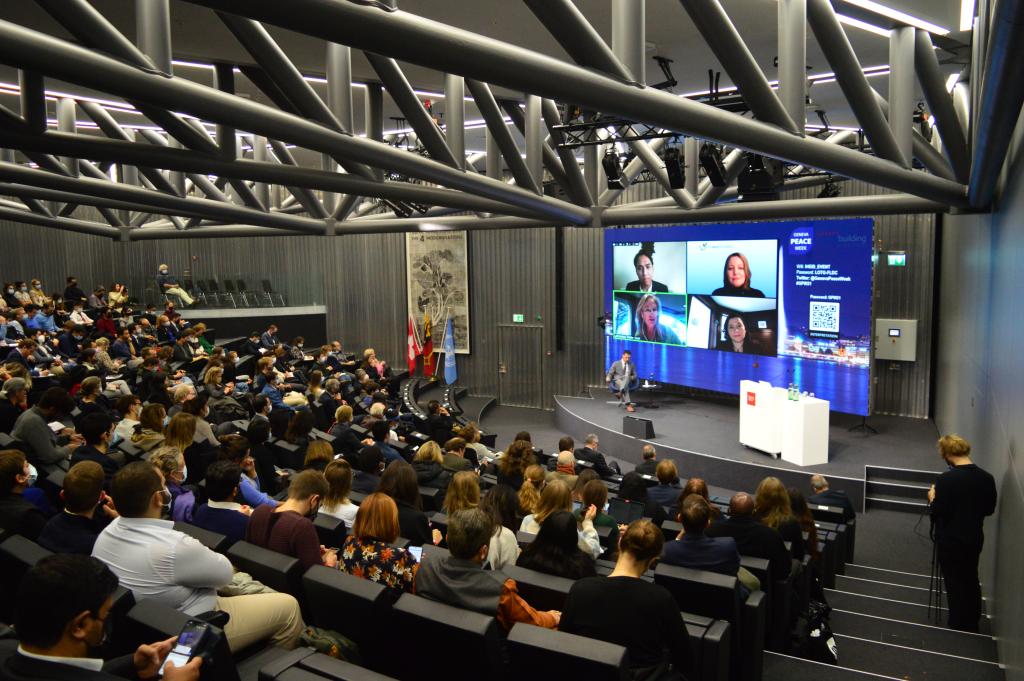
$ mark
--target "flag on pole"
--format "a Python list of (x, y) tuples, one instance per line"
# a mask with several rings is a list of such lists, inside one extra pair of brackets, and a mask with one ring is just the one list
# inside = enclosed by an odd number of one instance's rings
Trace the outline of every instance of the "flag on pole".
[(432, 377), (434, 373), (433, 340), (432, 342), (431, 323), (429, 313), (425, 313), (423, 331), (423, 344), (422, 348), (423, 362), (423, 375), (428, 378)]
[(449, 314), (446, 326), (443, 342), (443, 352), (445, 353), (444, 368), (444, 375), (446, 384), (451, 385), (455, 383), (457, 379), (457, 373), (452, 319)]
[(418, 339), (412, 314), (410, 313), (408, 317), (407, 358), (410, 377), (415, 373), (417, 356), (422, 352), (422, 348)]

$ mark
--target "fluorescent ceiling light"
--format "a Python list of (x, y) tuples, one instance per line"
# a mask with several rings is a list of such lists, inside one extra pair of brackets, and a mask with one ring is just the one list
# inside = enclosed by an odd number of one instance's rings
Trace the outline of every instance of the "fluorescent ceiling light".
[(864, 30), (877, 35), (888, 38), (891, 35), (889, 30), (874, 25), (842, 14), (837, 14), (837, 17), (841, 23)]
[(917, 27), (934, 34), (945, 35), (949, 33), (949, 30), (900, 11), (886, 6), (872, 0), (842, 0), (847, 4), (859, 7), (894, 20), (907, 25)]
[(974, 16), (975, 10), (975, 0), (961, 0), (961, 5), (959, 29), (962, 31), (968, 31), (973, 29)]

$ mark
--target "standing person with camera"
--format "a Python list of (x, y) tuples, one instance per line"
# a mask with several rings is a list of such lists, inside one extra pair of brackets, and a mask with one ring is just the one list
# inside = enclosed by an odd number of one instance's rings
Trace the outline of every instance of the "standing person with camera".
[(938, 478), (928, 493), (936, 547), (936, 557), (944, 579), (949, 609), (948, 622), (949, 628), (978, 633), (981, 613), (981, 591), (978, 573), (978, 563), (984, 539), (983, 520), (995, 511), (997, 493), (993, 476), (973, 463), (970, 458), (971, 445), (958, 435), (947, 435), (938, 440), (939, 453), (950, 468)]

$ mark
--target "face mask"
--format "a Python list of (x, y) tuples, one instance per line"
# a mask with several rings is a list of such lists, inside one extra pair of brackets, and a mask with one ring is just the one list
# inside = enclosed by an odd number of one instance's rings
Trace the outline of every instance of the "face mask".
[(162, 510), (165, 513), (170, 513), (172, 501), (172, 497), (170, 492), (168, 488), (164, 487), (161, 491), (165, 497), (167, 501), (161, 504)]
[(33, 487), (38, 477), (38, 471), (32, 464), (28, 464), (29, 468), (28, 478), (26, 483), (28, 487)]
[(22, 286), (20, 290), (24, 292), (28, 291), (28, 287), (26, 286)]
[(11, 287), (7, 289), (8, 294), (9, 293), (13, 293), (15, 288)]
[(74, 338), (77, 340), (82, 340), (84, 336), (76, 334), (75, 333)]
[(43, 344), (41, 343), (45, 343), (46, 339), (45, 335), (41, 334), (39, 335), (38, 335), (36, 339), (38, 343)]
[(182, 471), (182, 481), (188, 479), (188, 473), (187, 464), (183, 466)]
[(165, 429), (170, 420), (170, 416), (165, 416), (163, 420), (163, 427), (164, 425)]
[(158, 271), (162, 274), (167, 274), (168, 272), (168, 270), (166, 269), (161, 269)]

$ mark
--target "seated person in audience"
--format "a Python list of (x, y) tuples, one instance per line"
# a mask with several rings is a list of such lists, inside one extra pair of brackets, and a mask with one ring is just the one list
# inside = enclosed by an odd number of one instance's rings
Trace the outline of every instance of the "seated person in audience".
[(172, 395), (172, 405), (167, 414), (172, 417), (182, 412), (184, 404), (190, 400), (195, 399), (197, 393), (195, 387), (190, 384), (180, 384), (174, 388)]
[(264, 395), (260, 394), (254, 396), (251, 401), (254, 412), (251, 423), (262, 421), (269, 423), (269, 415), (273, 407), (269, 399)]
[(26, 382), (23, 378), (13, 377), (4, 381), (3, 388), (0, 392), (0, 432), (8, 434), (12, 431), (17, 420), (28, 407), (28, 391)]
[(328, 431), (335, 439), (333, 443), (334, 451), (351, 459), (359, 450), (363, 446), (358, 437), (352, 430), (353, 411), (351, 406), (344, 404), (336, 409), (334, 413), (335, 422)]
[(252, 443), (265, 432), (266, 426), (251, 428), (249, 433), (255, 440), (236, 434), (227, 435), (222, 438), (220, 451), (217, 455), (217, 459), (231, 461), (239, 465), (242, 473), (240, 484), (240, 495), (242, 502), (254, 508), (266, 505), (275, 507), (279, 504), (266, 493), (277, 488), (277, 478), (281, 477), (270, 464), (270, 470), (265, 473), (259, 473), (253, 452), (254, 447)]
[(449, 413), (447, 409), (436, 400), (432, 400), (428, 402), (428, 415), (425, 428), (427, 435), (434, 441), (443, 446), (453, 435), (454, 420)]
[(653, 445), (647, 444), (641, 449), (642, 462), (633, 469), (641, 475), (655, 476), (658, 463), (656, 454), (656, 450)]
[(524, 549), (516, 562), (517, 566), (574, 580), (595, 575), (594, 559), (591, 555), (580, 550), (578, 543), (578, 526), (576, 518), (570, 513), (565, 511), (558, 511), (549, 516), (541, 526), (536, 538)]
[(492, 517), (496, 528), (490, 542), (487, 563), (492, 570), (502, 570), (506, 566), (514, 564), (520, 552), (515, 533), (519, 526), (518, 517), (518, 498), (514, 490), (504, 485), (496, 485), (488, 490), (481, 500), (479, 508)]
[(840, 490), (831, 490), (828, 480), (820, 474), (813, 474), (810, 481), (813, 492), (807, 499), (808, 504), (829, 506), (842, 508), (844, 513), (844, 520), (848, 522), (856, 518), (856, 513), (852, 503), (846, 493)]
[(276, 375), (270, 375), (267, 379), (260, 392), (263, 395), (267, 397), (271, 404), (273, 409), (287, 411), (292, 411), (292, 407), (285, 403), (283, 390), (284, 386), (283, 379)]
[(675, 508), (679, 502), (679, 498), (682, 490), (676, 465), (672, 459), (664, 459), (659, 462), (656, 468), (656, 476), (658, 480), (658, 484), (648, 489), (648, 499), (666, 508)]
[(679, 500), (691, 494), (697, 494), (706, 500), (710, 504), (710, 508), (712, 523), (717, 522), (721, 516), (721, 512), (717, 506), (711, 503), (708, 487), (705, 480), (695, 477), (687, 480), (680, 494)]
[(429, 521), (422, 509), (422, 501), (415, 472), (410, 464), (403, 461), (394, 461), (388, 465), (381, 476), (377, 491), (386, 494), (394, 499), (398, 510), (401, 537), (407, 538), (412, 546), (421, 546), (426, 543), (439, 543), (442, 537), (439, 530), (431, 529)]
[(336, 568), (338, 560), (335, 549), (327, 549), (320, 545), (318, 534), (313, 522), (322, 500), (328, 492), (328, 485), (322, 473), (314, 470), (306, 470), (294, 475), (288, 489), (288, 498), (275, 508), (265, 505), (252, 511), (246, 531), (246, 541), (274, 551), (298, 558), (304, 569), (320, 564)]
[(581, 508), (573, 512), (578, 521), (582, 521), (586, 509), (592, 507), (596, 508), (597, 512), (593, 520), (595, 528), (602, 527), (610, 528), (610, 532), (607, 546), (614, 548), (617, 544), (619, 528), (618, 524), (612, 516), (605, 512), (608, 501), (608, 487), (602, 480), (591, 480), (584, 485), (581, 497)]
[(790, 498), (791, 509), (801, 528), (805, 541), (805, 549), (814, 561), (818, 561), (819, 553), (817, 547), (817, 529), (814, 518), (802, 492), (792, 487), (787, 490)]
[(460, 437), (455, 437), (450, 439), (445, 443), (444, 468), (454, 473), (461, 471), (473, 470), (474, 466), (465, 456), (466, 450), (466, 441)]
[(333, 452), (329, 443), (323, 440), (315, 440), (307, 447), (303, 463), (302, 470), (315, 470), (323, 473), (327, 466), (333, 459)]
[(740, 555), (761, 558), (769, 560), (769, 572), (773, 581), (785, 580), (790, 573), (792, 565), (790, 555), (785, 546), (782, 538), (777, 531), (761, 523), (754, 518), (754, 499), (749, 493), (739, 492), (731, 497), (728, 517), (712, 524), (706, 529), (706, 534), (711, 537), (730, 537), (734, 539)]
[(527, 467), (524, 476), (524, 481), (518, 493), (520, 510), (525, 516), (535, 512), (539, 503), (541, 494), (546, 484), (546, 476), (543, 467), (537, 464)]
[(230, 646), (234, 652), (263, 641), (290, 649), (295, 646), (304, 627), (299, 605), (293, 596), (280, 593), (266, 593), (228, 597), (218, 597), (215, 590), (231, 582), (233, 570), (227, 558), (210, 550), (193, 538), (175, 530), (171, 522), (161, 519), (162, 512), (171, 501), (160, 471), (148, 462), (134, 462), (123, 467), (113, 479), (111, 496), (120, 515), (98, 536), (92, 555), (105, 562), (119, 578), (121, 585), (132, 591), (136, 601), (150, 597), (191, 617), (213, 610), (223, 610), (231, 616), (224, 630)]
[(752, 591), (760, 588), (759, 581), (749, 573), (741, 574), (740, 557), (735, 540), (730, 537), (708, 537), (705, 532), (711, 522), (710, 504), (698, 495), (692, 494), (683, 498), (680, 502), (677, 518), (683, 525), (683, 530), (675, 540), (666, 542), (662, 555), (662, 563), (700, 570), (704, 570), (730, 576), (737, 576), (745, 588)]
[(480, 507), (480, 492), (479, 479), (475, 472), (469, 471), (461, 471), (454, 476), (443, 501), (442, 510), (448, 516), (456, 511)]
[[(174, 638), (140, 646), (130, 654), (106, 662), (95, 656), (106, 639), (109, 625), (113, 624), (112, 597), (118, 586), (118, 578), (101, 562), (89, 556), (58, 554), (45, 557), (28, 570), (18, 585), (14, 596), (17, 631), (20, 645), (10, 647), (8, 656), (0, 664), (0, 677), (6, 681), (25, 681), (29, 679), (92, 681), (114, 681), (154, 678), (173, 646)], [(165, 681), (197, 681), (203, 660), (198, 656), (179, 668), (172, 661), (167, 663), (162, 676)]]
[(17, 450), (2, 450), (0, 454), (0, 528), (9, 532), (21, 535), (33, 541), (37, 540), (48, 518), (39, 507), (24, 497), (24, 492), (31, 484), (31, 468), (23, 453)]
[(108, 399), (102, 393), (102, 379), (94, 374), (82, 379), (77, 396), (77, 406), (80, 413), (73, 419), (76, 426), (80, 427), (83, 419), (92, 414), (101, 414), (111, 418), (112, 416)]
[[(572, 512), (571, 492), (565, 484), (559, 481), (553, 481), (544, 488), (534, 513), (527, 515), (521, 523), (520, 530), (531, 534), (538, 534), (542, 526), (548, 517), (558, 511)], [(597, 533), (593, 524), (593, 520), (597, 513), (597, 507), (589, 507), (585, 511), (577, 529), (577, 542), (580, 549), (596, 559), (603, 551), (600, 545)]]
[(194, 441), (198, 443), (204, 443), (215, 448), (220, 444), (214, 432), (213, 427), (209, 422), (210, 412), (209, 401), (207, 395), (197, 395), (183, 404), (182, 409), (182, 413), (191, 415), (195, 417), (195, 430)]
[(397, 449), (389, 444), (390, 430), (389, 424), (383, 420), (376, 420), (369, 426), (370, 437), (363, 441), (365, 444), (375, 446), (380, 450), (386, 464), (398, 461), (405, 463), (404, 459)]
[(593, 480), (599, 480), (600, 478), (594, 470), (589, 468), (581, 471), (577, 478), (576, 484), (572, 489), (571, 494), (573, 502), (582, 504), (583, 496), (583, 490), (587, 483)]
[(117, 326), (113, 318), (113, 311), (109, 308), (103, 308), (95, 323), (95, 328), (96, 332), (109, 340), (117, 337)]
[(193, 512), (192, 523), (197, 526), (226, 536), (229, 542), (233, 543), (244, 539), (252, 508), (238, 503), (242, 472), (238, 464), (229, 460), (221, 460), (213, 463), (207, 470), (205, 489), (209, 500), (197, 506)]
[(277, 335), (278, 329), (277, 324), (270, 324), (264, 333), (259, 338), (260, 347), (268, 351), (273, 349), (281, 343)]
[(769, 476), (762, 480), (756, 491), (755, 498), (755, 518), (765, 525), (778, 531), (784, 541), (791, 542), (791, 555), (794, 560), (802, 562), (805, 552), (805, 543), (799, 521), (793, 514), (787, 489), (777, 477)]
[(352, 470), (350, 464), (345, 459), (337, 459), (327, 464), (324, 474), (328, 484), (328, 491), (320, 507), (320, 513), (343, 520), (347, 528), (352, 528), (359, 507), (348, 498), (352, 485)]
[(588, 434), (585, 439), (584, 446), (575, 450), (574, 454), (576, 459), (589, 462), (593, 464), (593, 468), (601, 478), (607, 478), (615, 475), (617, 471), (612, 468), (607, 462), (603, 454), (598, 450), (599, 440), (596, 434)]
[(156, 337), (158, 342), (162, 344), (167, 343), (174, 343), (177, 341), (179, 330), (166, 315), (160, 315), (156, 321)]
[(440, 448), (436, 442), (429, 440), (421, 445), (415, 453), (412, 464), (419, 485), (440, 489), (447, 489), (452, 479), (452, 472), (443, 467), (444, 459)]
[(31, 449), (30, 461), (37, 465), (50, 465), (69, 459), (71, 451), (84, 443), (84, 439), (70, 428), (65, 428), (57, 432), (50, 428), (49, 423), (67, 418), (75, 408), (74, 401), (64, 388), (52, 387), (45, 391), (36, 405), (28, 409), (19, 416), (11, 433), (13, 438), (27, 444)]
[(156, 278), (156, 282), (161, 294), (178, 297), (184, 305), (189, 306), (193, 305), (195, 301), (181, 286), (177, 277), (169, 273), (169, 267), (165, 264), (160, 264)]
[(189, 329), (185, 329), (175, 341), (173, 347), (173, 361), (189, 364), (196, 358), (195, 350), (191, 343), (194, 333)]
[(624, 475), (619, 487), (618, 498), (624, 501), (644, 504), (643, 516), (651, 519), (654, 524), (660, 527), (663, 522), (668, 519), (668, 515), (662, 506), (649, 500), (647, 483), (639, 474), (634, 471)]
[(516, 490), (521, 488), (524, 481), (526, 468), (535, 463), (532, 445), (529, 441), (516, 438), (496, 461), (496, 475), (498, 484), (504, 484)]
[(359, 506), (355, 520), (338, 557), (341, 571), (384, 585), (388, 589), (390, 601), (397, 600), (403, 592), (414, 593), (415, 576), (419, 566), (410, 551), (392, 545), (399, 537), (398, 509), (391, 497), (382, 493), (372, 493)]
[(424, 597), (497, 618), (507, 632), (517, 621), (547, 628), (557, 628), (560, 616), (558, 611), (537, 611), (519, 595), (515, 581), (498, 572), (482, 570), (488, 554), (491, 539), (495, 531), (493, 518), (478, 508), (454, 512), (449, 518), (446, 539), (451, 555), (425, 560), (416, 575), (416, 593)]
[(93, 289), (87, 300), (88, 306), (93, 309), (101, 309), (107, 306), (105, 298), (105, 289), (101, 286), (100, 286)]
[(98, 463), (91, 461), (83, 461), (72, 466), (66, 475), (60, 495), (65, 509), (48, 520), (38, 538), (38, 543), (45, 548), (56, 553), (73, 553), (91, 555), (96, 538), (108, 523), (117, 516), (110, 499), (104, 491), (105, 477), (104, 471)]
[(176, 522), (183, 522), (192, 523), (196, 502), (195, 493), (183, 484), (189, 473), (184, 456), (179, 447), (165, 445), (153, 451), (148, 461), (160, 471), (165, 482), (165, 488), (171, 497), (166, 509), (166, 516)]
[(123, 455), (113, 456), (110, 451), (110, 444), (113, 438), (114, 428), (112, 419), (105, 414), (96, 412), (85, 416), (80, 422), (79, 431), (85, 440), (85, 444), (75, 450), (72, 454), (70, 461), (72, 466), (82, 461), (92, 461), (97, 463), (103, 468), (105, 476), (105, 487), (109, 487), (110, 480), (124, 463)]
[(81, 326), (70, 323), (58, 337), (58, 345), (57, 350), (64, 358), (73, 358), (78, 357), (81, 353), (85, 336), (85, 329)]
[(83, 303), (87, 301), (87, 296), (83, 290), (79, 287), (79, 283), (77, 277), (69, 276), (66, 280), (67, 285), (63, 293), (63, 301), (69, 305), (79, 302)]
[(91, 329), (94, 325), (94, 321), (85, 311), (83, 302), (75, 302), (73, 305), (70, 320), (75, 325)]
[(384, 463), (383, 456), (379, 448), (375, 446), (368, 446), (359, 451), (357, 458), (356, 472), (353, 477), (352, 490), (365, 494), (373, 493), (379, 485), (381, 474), (384, 470)]
[[(577, 480), (577, 476), (575, 470), (575, 457), (572, 450), (571, 438), (562, 438), (559, 443), (559, 450), (556, 459), (556, 465), (554, 470), (548, 471), (546, 475), (548, 480), (559, 479), (566, 483), (571, 489), (575, 487)], [(564, 440), (568, 440), (569, 444), (569, 448), (563, 448), (562, 445)]]
[(361, 367), (367, 374), (371, 380), (383, 386), (387, 385), (390, 379), (391, 373), (390, 367), (382, 360), (377, 357), (374, 348), (367, 348), (364, 352), (364, 360)]
[(243, 357), (253, 356), (251, 357), (262, 357), (260, 350), (261, 346), (260, 341), (260, 332), (256, 331), (251, 331), (246, 339), (239, 348), (239, 355)]
[(18, 342), (16, 347), (10, 349), (5, 357), (4, 361), (8, 363), (14, 362), (21, 365), (27, 370), (32, 371), (33, 367), (30, 361), (36, 349), (36, 341), (29, 338), (21, 338)]
[(141, 412), (143, 408), (141, 399), (136, 395), (127, 395), (119, 397), (115, 403), (115, 409), (120, 418), (114, 430), (113, 443), (116, 444), (123, 441), (129, 441), (137, 426), (139, 425)]
[(664, 540), (661, 530), (645, 518), (633, 522), (620, 535), (617, 564), (609, 577), (593, 577), (579, 580), (570, 588), (559, 628), (563, 631), (624, 646), (628, 652), (628, 658), (633, 678), (681, 679), (694, 677), (690, 675), (696, 671), (688, 634), (682, 619), (677, 602), (665, 587), (640, 579), (661, 556)]
[(149, 451), (160, 445), (164, 439), (163, 429), (166, 412), (163, 404), (152, 402), (143, 407), (140, 413), (139, 422), (130, 438), (131, 443), (145, 452)]

